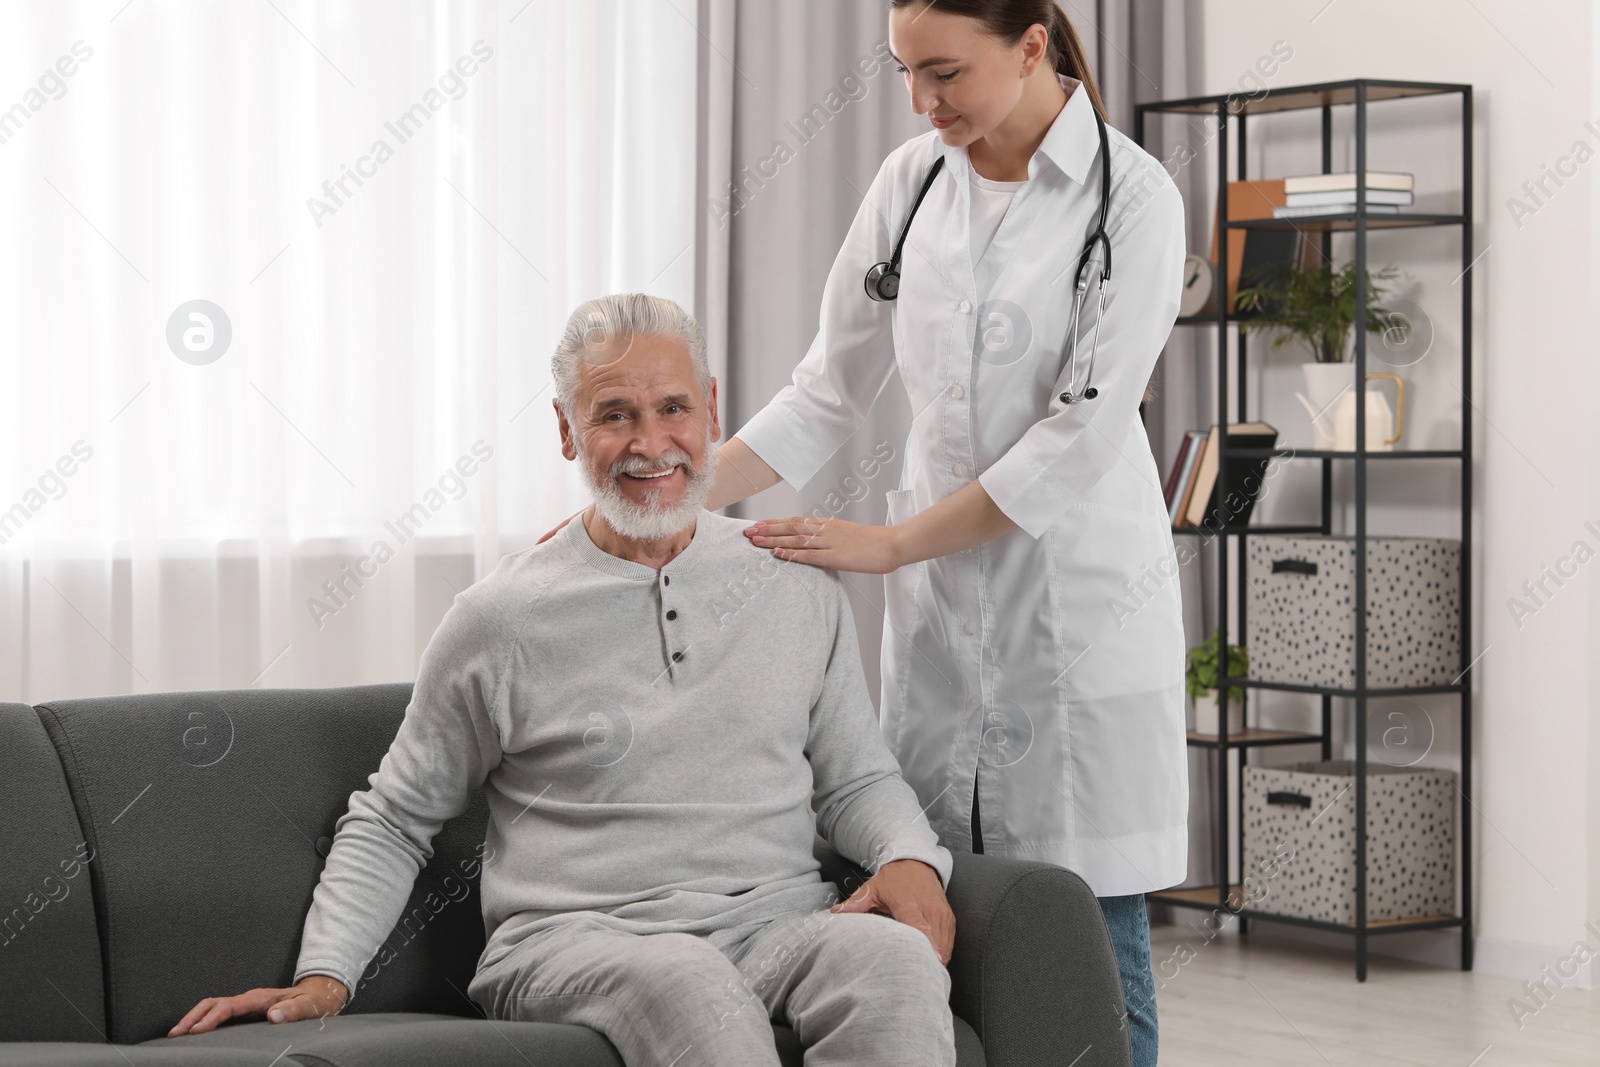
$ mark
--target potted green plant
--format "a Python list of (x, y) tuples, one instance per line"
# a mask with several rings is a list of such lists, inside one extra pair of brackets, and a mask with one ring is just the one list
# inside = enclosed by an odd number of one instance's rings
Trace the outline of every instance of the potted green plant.
[[(1218, 732), (1218, 688), (1219, 632), (1214, 629), (1205, 641), (1187, 651), (1185, 679), (1187, 692), (1195, 711), (1195, 733), (1214, 737)], [(1236, 686), (1229, 686), (1228, 700), (1229, 710), (1228, 729), (1231, 736), (1244, 730), (1245, 690)], [(1248, 655), (1244, 646), (1230, 644), (1227, 649), (1227, 675), (1233, 678), (1247, 677), (1248, 673)]]
[[(1356, 319), (1356, 263), (1352, 261), (1341, 267), (1321, 266), (1306, 267), (1292, 260), (1263, 264), (1245, 280), (1254, 283), (1240, 288), (1235, 299), (1235, 311), (1240, 314), (1239, 327), (1242, 333), (1276, 331), (1271, 347), (1275, 350), (1293, 338), (1300, 340), (1312, 350), (1315, 362), (1303, 365), (1308, 408), (1317, 413), (1326, 412), (1343, 393), (1353, 387), (1354, 367), (1346, 361), (1346, 351)], [(1398, 268), (1391, 266), (1368, 272), (1367, 331), (1379, 334), (1405, 321), (1402, 315), (1377, 303), (1388, 294), (1384, 283), (1397, 277)]]

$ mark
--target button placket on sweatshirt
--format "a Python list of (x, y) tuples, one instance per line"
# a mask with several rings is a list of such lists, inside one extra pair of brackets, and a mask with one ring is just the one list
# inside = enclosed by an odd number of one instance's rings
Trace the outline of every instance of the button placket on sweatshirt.
[(663, 572), (658, 575), (657, 586), (661, 630), (668, 674), (673, 681), (678, 680), (688, 655), (687, 631), (680, 619), (680, 612), (677, 606), (678, 599), (672, 588), (672, 575)]
[(695, 614), (688, 606), (693, 599), (684, 583), (703, 577), (699, 562), (707, 550), (701, 537), (692, 536), (688, 545), (662, 568), (658, 569), (608, 554), (593, 543), (583, 522), (568, 523), (566, 541), (588, 565), (604, 573), (638, 583), (646, 599), (653, 599), (653, 604), (642, 608), (654, 607), (657, 613), (657, 630), (663, 666), (652, 684), (660, 684), (663, 680), (678, 681), (694, 656)]

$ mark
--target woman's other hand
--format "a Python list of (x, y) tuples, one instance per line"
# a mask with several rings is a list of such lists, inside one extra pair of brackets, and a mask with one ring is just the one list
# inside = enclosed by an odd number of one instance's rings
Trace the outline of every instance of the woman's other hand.
[(536, 544), (541, 544), (553, 537), (577, 516), (583, 513), (581, 509), (567, 518), (540, 537)]
[(745, 535), (758, 547), (771, 549), (778, 558), (844, 571), (879, 574), (889, 573), (901, 566), (898, 527), (855, 523), (835, 517), (820, 518), (793, 516), (788, 518), (759, 520), (744, 529)]

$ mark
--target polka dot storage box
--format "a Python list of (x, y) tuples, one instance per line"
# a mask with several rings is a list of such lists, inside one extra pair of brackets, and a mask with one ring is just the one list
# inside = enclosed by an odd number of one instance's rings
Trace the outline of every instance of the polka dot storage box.
[[(1333, 536), (1261, 536), (1248, 539), (1246, 642), (1252, 679), (1342, 689), (1355, 689), (1355, 538)], [(1459, 622), (1460, 541), (1439, 538), (1367, 537), (1367, 687), (1380, 689), (1450, 684), (1460, 675)]]
[[(1355, 784), (1353, 760), (1301, 763), (1282, 768), (1246, 766), (1243, 779), (1244, 859), (1252, 908), (1261, 912), (1343, 924), (1355, 923)], [(1367, 782), (1367, 919), (1369, 923), (1449, 916), (1455, 914), (1455, 771), (1391, 766), (1369, 760)]]

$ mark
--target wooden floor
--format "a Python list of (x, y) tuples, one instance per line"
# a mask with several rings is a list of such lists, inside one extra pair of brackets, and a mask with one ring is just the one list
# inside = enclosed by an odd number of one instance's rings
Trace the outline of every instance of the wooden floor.
[(1498, 976), (1433, 967), (1377, 956), (1369, 957), (1368, 981), (1356, 983), (1351, 952), (1227, 932), (1208, 942), (1196, 929), (1163, 924), (1152, 928), (1152, 960), (1156, 977), (1162, 1067), (1286, 1067), (1290, 1065), (1406, 1067), (1592, 1067), (1600, 1062), (1600, 991), (1560, 989), (1536, 1015), (1523, 1017), (1520, 1030), (1507, 1004), (1512, 997), (1527, 1002), (1520, 982)]

